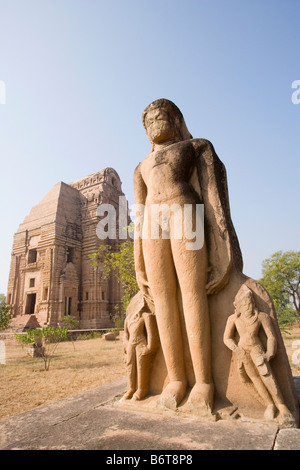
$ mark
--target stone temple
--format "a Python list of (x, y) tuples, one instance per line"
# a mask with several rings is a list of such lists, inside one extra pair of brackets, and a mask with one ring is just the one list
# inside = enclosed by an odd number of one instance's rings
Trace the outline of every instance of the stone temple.
[(99, 204), (112, 204), (118, 214), (119, 196), (124, 197), (119, 176), (113, 168), (107, 168), (67, 184), (63, 182), (57, 183), (39, 203), (31, 209), (29, 214), (20, 225), (14, 236), (6, 302), (12, 306), (14, 326), (39, 326), (59, 324), (65, 315), (71, 315), (80, 321), (80, 328), (108, 328), (114, 325), (111, 318), (116, 311), (114, 306), (121, 305), (121, 287), (115, 278), (105, 278), (101, 270), (101, 262), (96, 268), (91, 266), (89, 255), (95, 252), (101, 243), (109, 243), (114, 250), (118, 248), (118, 240), (98, 240), (96, 229), (99, 219), (96, 212)]

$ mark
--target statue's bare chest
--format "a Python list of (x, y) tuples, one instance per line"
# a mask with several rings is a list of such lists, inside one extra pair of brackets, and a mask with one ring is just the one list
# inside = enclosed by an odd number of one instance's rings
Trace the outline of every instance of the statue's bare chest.
[(244, 336), (245, 335), (253, 338), (257, 336), (261, 325), (257, 318), (254, 318), (253, 324), (250, 319), (249, 323), (244, 321), (244, 320), (239, 318), (236, 322), (236, 327), (238, 332), (240, 336)]
[(174, 144), (166, 148), (151, 153), (144, 161), (142, 165), (142, 169), (143, 177), (147, 180), (152, 174), (152, 178), (155, 174), (157, 176), (164, 174), (164, 175), (171, 174), (173, 179), (188, 180), (195, 163), (195, 151), (192, 145), (188, 142), (179, 142), (181, 143)]

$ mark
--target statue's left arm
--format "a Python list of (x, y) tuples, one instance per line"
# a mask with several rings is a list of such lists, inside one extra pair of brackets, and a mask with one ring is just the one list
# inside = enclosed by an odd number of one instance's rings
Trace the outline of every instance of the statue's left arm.
[(204, 203), (205, 231), (206, 242), (208, 251), (209, 267), (207, 287), (207, 295), (216, 293), (222, 289), (228, 282), (232, 270), (233, 264), (238, 270), (242, 271), (242, 257), (237, 237), (231, 219), (227, 183), (226, 171), (224, 166), (216, 154), (212, 144), (208, 141), (204, 139), (193, 139), (192, 142), (196, 152), (196, 157), (198, 177), (201, 192), (201, 196)]
[(265, 356), (268, 361), (274, 357), (276, 353), (277, 347), (277, 341), (275, 331), (273, 326), (272, 319), (267, 313), (261, 312), (259, 314), (259, 319), (266, 335), (267, 339), (267, 344)]

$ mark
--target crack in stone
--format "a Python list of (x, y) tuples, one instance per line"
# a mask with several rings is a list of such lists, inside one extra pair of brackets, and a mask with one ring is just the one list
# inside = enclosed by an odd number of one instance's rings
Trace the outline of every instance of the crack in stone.
[(112, 399), (111, 398), (96, 405), (88, 409), (81, 412), (75, 414), (71, 416), (61, 420), (51, 425), (54, 426), (58, 425), (60, 424), (71, 420), (83, 414), (85, 414), (93, 410), (109, 405), (113, 404), (114, 401), (122, 396), (124, 394), (119, 394), (121, 395), (118, 395)]
[(274, 450), (276, 443), (277, 439), (280, 429), (281, 428), (277, 428), (274, 438), (272, 446), (271, 445), (271, 450)]

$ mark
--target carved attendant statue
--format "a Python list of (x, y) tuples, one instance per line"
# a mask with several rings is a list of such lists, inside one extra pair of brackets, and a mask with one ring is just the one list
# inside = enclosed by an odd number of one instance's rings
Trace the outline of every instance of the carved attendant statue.
[(128, 385), (126, 393), (122, 399), (128, 399), (132, 397), (135, 400), (141, 400), (147, 395), (148, 391), (149, 381), (153, 356), (156, 351), (158, 344), (158, 335), (155, 317), (148, 307), (140, 292), (135, 298), (135, 302), (132, 302), (127, 310), (127, 314), (124, 326), (125, 339), (124, 337), (126, 358), (126, 362)]
[[(234, 306), (236, 310), (234, 314), (229, 316), (224, 335), (224, 342), (228, 348), (232, 350), (238, 357), (238, 365), (242, 378), (245, 373), (252, 382), (256, 390), (259, 394), (266, 407), (264, 416), (267, 420), (271, 420), (275, 418), (277, 412), (276, 407), (279, 411), (280, 419), (285, 422), (289, 419), (292, 421), (292, 416), (285, 404), (280, 390), (271, 368), (270, 361), (276, 354), (277, 342), (272, 320), (269, 315), (256, 309), (252, 292), (248, 287), (242, 286), (235, 298)], [(259, 336), (262, 329), (265, 334), (267, 342), (265, 351)], [(235, 337), (237, 332), (239, 336), (238, 342)]]

